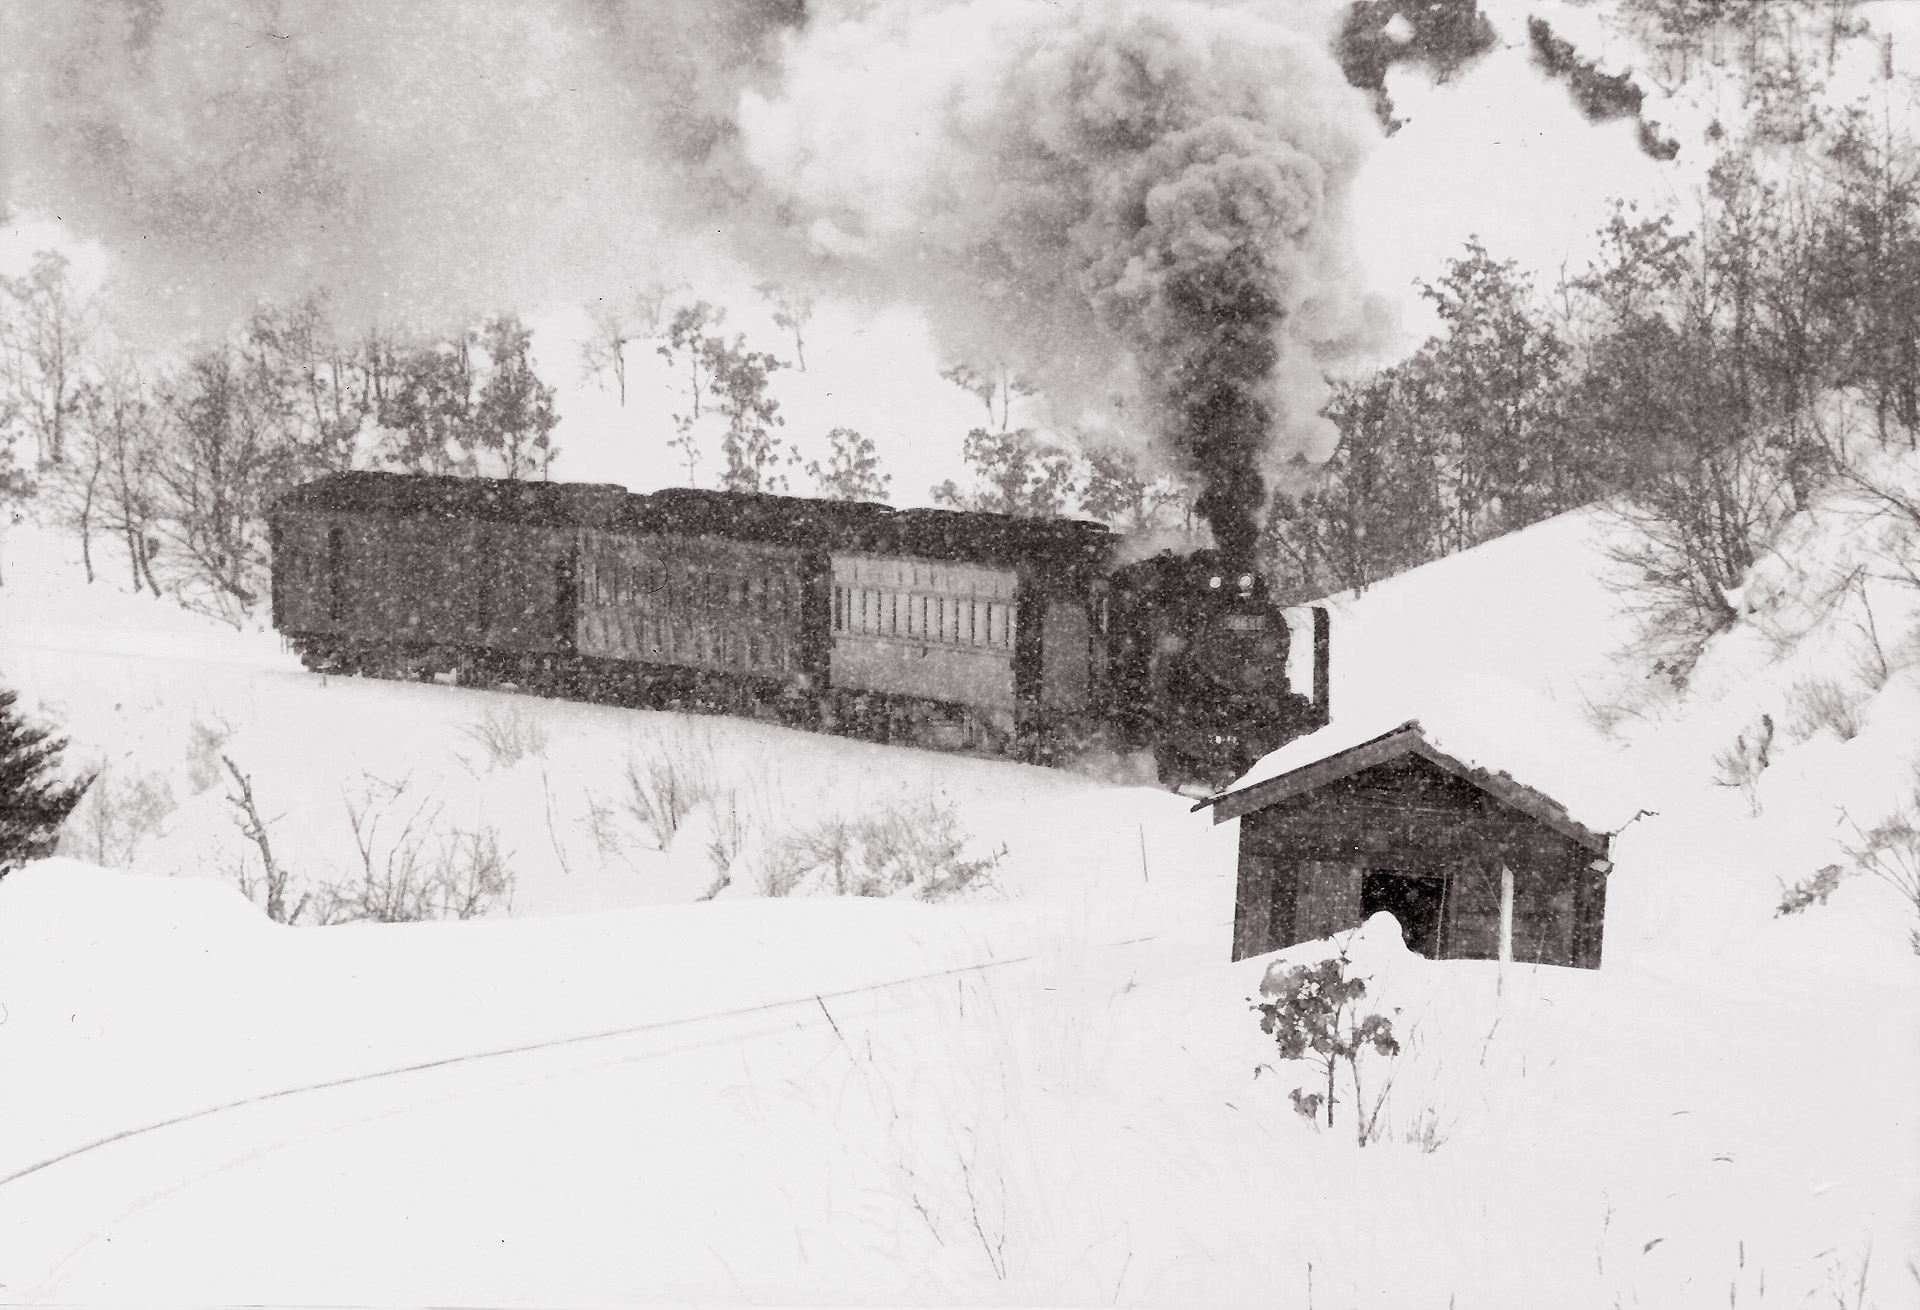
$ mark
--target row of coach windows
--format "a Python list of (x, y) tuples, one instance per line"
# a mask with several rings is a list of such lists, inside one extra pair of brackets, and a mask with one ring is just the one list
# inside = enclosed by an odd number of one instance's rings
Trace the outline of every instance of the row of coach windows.
[(1014, 606), (1008, 602), (867, 588), (835, 587), (833, 625), (834, 633), (884, 636), (961, 645), (1012, 648), (1015, 625)]
[(689, 604), (710, 609), (734, 609), (766, 616), (788, 617), (792, 601), (784, 580), (712, 571), (688, 565), (672, 570), (657, 561), (638, 563), (615, 561), (602, 563), (592, 573), (593, 601), (599, 604), (645, 604), (663, 599), (676, 604)]

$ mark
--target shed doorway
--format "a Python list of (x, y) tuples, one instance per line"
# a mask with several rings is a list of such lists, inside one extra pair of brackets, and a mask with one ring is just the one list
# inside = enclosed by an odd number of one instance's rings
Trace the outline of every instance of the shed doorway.
[(1364, 875), (1361, 892), (1362, 921), (1383, 910), (1392, 914), (1401, 926), (1404, 941), (1409, 950), (1429, 958), (1439, 958), (1441, 914), (1444, 896), (1444, 879), (1440, 876), (1369, 870)]

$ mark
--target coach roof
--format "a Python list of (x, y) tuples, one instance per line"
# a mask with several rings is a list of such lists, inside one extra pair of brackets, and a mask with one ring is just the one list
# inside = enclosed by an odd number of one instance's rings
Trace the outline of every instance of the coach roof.
[(373, 472), (331, 474), (293, 489), (274, 506), (277, 512), (365, 513), (401, 517), (424, 516), (601, 528), (643, 534), (706, 536), (786, 545), (798, 549), (830, 550), (1012, 565), (1026, 562), (1070, 571), (1104, 566), (1114, 538), (1104, 525), (1087, 521), (1029, 519), (994, 513), (923, 508), (899, 510), (877, 503), (824, 500), (771, 494), (671, 488), (642, 496), (612, 484), (574, 484)]

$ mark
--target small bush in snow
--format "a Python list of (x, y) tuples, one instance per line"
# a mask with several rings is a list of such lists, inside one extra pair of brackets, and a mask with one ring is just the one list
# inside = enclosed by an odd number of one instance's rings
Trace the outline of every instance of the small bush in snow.
[(101, 770), (81, 802), (71, 814), (61, 830), (58, 853), (109, 868), (130, 866), (142, 843), (157, 833), (176, 806), (174, 793), (163, 776), (125, 770)]
[(543, 756), (550, 742), (546, 731), (536, 718), (511, 705), (490, 706), (481, 719), (463, 729), (463, 734), (482, 748), (491, 768), (510, 768), (524, 758)]
[(1864, 726), (1860, 700), (1846, 688), (1831, 679), (1813, 679), (1796, 685), (1789, 698), (1789, 734), (1797, 740), (1804, 741), (1824, 729), (1831, 730), (1840, 741), (1848, 741), (1857, 736)]
[(1270, 999), (1252, 1006), (1261, 1016), (1261, 1030), (1275, 1038), (1280, 1060), (1304, 1062), (1324, 1073), (1325, 1093), (1296, 1088), (1290, 1093), (1295, 1110), (1314, 1123), (1323, 1107), (1328, 1127), (1333, 1127), (1337, 1073), (1344, 1064), (1352, 1089), (1357, 1142), (1364, 1147), (1373, 1137), (1381, 1102), (1376, 1098), (1370, 1113), (1363, 1109), (1366, 1103), (1361, 1074), (1361, 1056), (1368, 1048), (1388, 1058), (1400, 1053), (1391, 1018), (1364, 1007), (1367, 981), (1350, 973), (1350, 961), (1344, 951), (1335, 957), (1313, 963), (1271, 969), (1261, 984), (1260, 993)]
[(714, 795), (719, 772), (710, 737), (681, 726), (661, 732), (642, 754), (630, 753), (626, 762), (624, 808), (653, 833), (658, 849), (666, 850), (682, 822), (693, 809)]
[(988, 881), (1008, 853), (1004, 846), (984, 855), (971, 854), (972, 841), (950, 800), (929, 796), (918, 801), (898, 798), (854, 819), (834, 814), (776, 842), (763, 869), (762, 886), (770, 895), (787, 895), (815, 875), (833, 894), (883, 897), (909, 890), (924, 900), (941, 900), (961, 894)]
[(827, 889), (838, 895), (846, 895), (857, 855), (857, 824), (840, 813), (824, 817), (781, 839), (768, 854), (762, 870), (762, 890), (771, 897), (786, 896), (797, 890), (811, 873), (820, 873)]
[(195, 795), (209, 790), (223, 779), (222, 756), (235, 730), (233, 725), (217, 717), (211, 725), (196, 717), (190, 722), (187, 755), (188, 784)]
[(707, 848), (709, 858), (716, 872), (715, 881), (701, 899), (711, 899), (731, 883), (734, 868), (747, 848), (756, 826), (752, 809), (739, 789), (728, 787), (715, 791), (710, 797), (711, 830)]
[(459, 829), (438, 836), (430, 851), (427, 838), (442, 809), (430, 796), (414, 802), (409, 779), (391, 783), (369, 777), (360, 795), (345, 802), (361, 868), (357, 875), (325, 886), (313, 896), (317, 921), (326, 924), (360, 921), (388, 923), (478, 917), (504, 905), (510, 908), (515, 881), (495, 828)]
[(1757, 786), (1761, 775), (1770, 764), (1769, 754), (1774, 736), (1774, 723), (1770, 715), (1761, 714), (1758, 726), (1740, 734), (1734, 744), (1715, 755), (1715, 785), (1739, 789), (1754, 813), (1758, 813)]
[[(1920, 917), (1920, 789), (1916, 789), (1913, 799), (1869, 831), (1859, 833), (1859, 840), (1846, 849), (1857, 868), (1877, 878), (1895, 890), (1914, 910), (1916, 917)], [(1910, 931), (1910, 941), (1916, 954), (1920, 954), (1920, 927)]]
[(1809, 877), (1794, 883), (1783, 885), (1781, 899), (1776, 909), (1775, 917), (1798, 913), (1817, 903), (1824, 904), (1839, 884), (1845, 872), (1839, 864), (1829, 864)]

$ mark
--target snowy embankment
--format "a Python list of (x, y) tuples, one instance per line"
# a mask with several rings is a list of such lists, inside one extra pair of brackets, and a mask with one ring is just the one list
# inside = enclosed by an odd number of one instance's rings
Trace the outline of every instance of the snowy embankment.
[[(1902, 662), (1859, 701), (1857, 732), (1788, 729), (1807, 684), (1851, 650), (1845, 609), (1789, 650), (1754, 634), (1788, 621), (1797, 584), (1775, 562), (1747, 590), (1755, 613), (1708, 651), (1688, 696), (1626, 687), (1610, 655), (1623, 636), (1588, 518), (1555, 520), (1337, 603), (1335, 723), (1410, 716), (1548, 789), (1594, 787), (1649, 811), (1617, 838), (1603, 969), (1595, 973), (1410, 958), (1378, 922), (1348, 945), (1404, 1043), (1374, 1145), (1300, 1120), (1249, 1009), (1267, 960), (1228, 964), (1235, 837), (1175, 797), (1056, 772), (867, 746), (770, 728), (304, 674), (270, 634), (240, 634), (76, 578), (55, 541), (17, 530), (0, 599), (0, 676), (55, 718), (125, 798), (75, 839), (131, 874), (51, 860), (0, 882), (0, 1231), (0, 1292), (57, 1300), (604, 1302), (682, 1299), (794, 1302), (1376, 1305), (1800, 1305), (1868, 1280), (1867, 1304), (1910, 1304), (1918, 980), (1908, 911), (1874, 878), (1852, 877), (1803, 914), (1774, 918), (1781, 888), (1844, 856), (1843, 808), (1869, 826), (1892, 804), (1913, 746), (1915, 668)], [(465, 922), (285, 928), (240, 897), (231, 871), (254, 853), (235, 828), (223, 758), (249, 775), (281, 860), (306, 887), (346, 878), (362, 863), (349, 816), (448, 835), (492, 830), (515, 876), (511, 911)], [(777, 897), (783, 839), (887, 807), (950, 819), (986, 878), (942, 901), (824, 895), (820, 877)], [(625, 805), (627, 771), (675, 750), (726, 782), (665, 843)], [(1721, 787), (1721, 757), (1763, 712), (1781, 724), (1767, 769)], [(1875, 594), (1883, 645), (1916, 617)], [(1838, 550), (1808, 522), (1797, 568)], [(1636, 713), (1601, 735), (1589, 706), (1624, 704)], [(714, 850), (738, 851), (724, 886)]]

